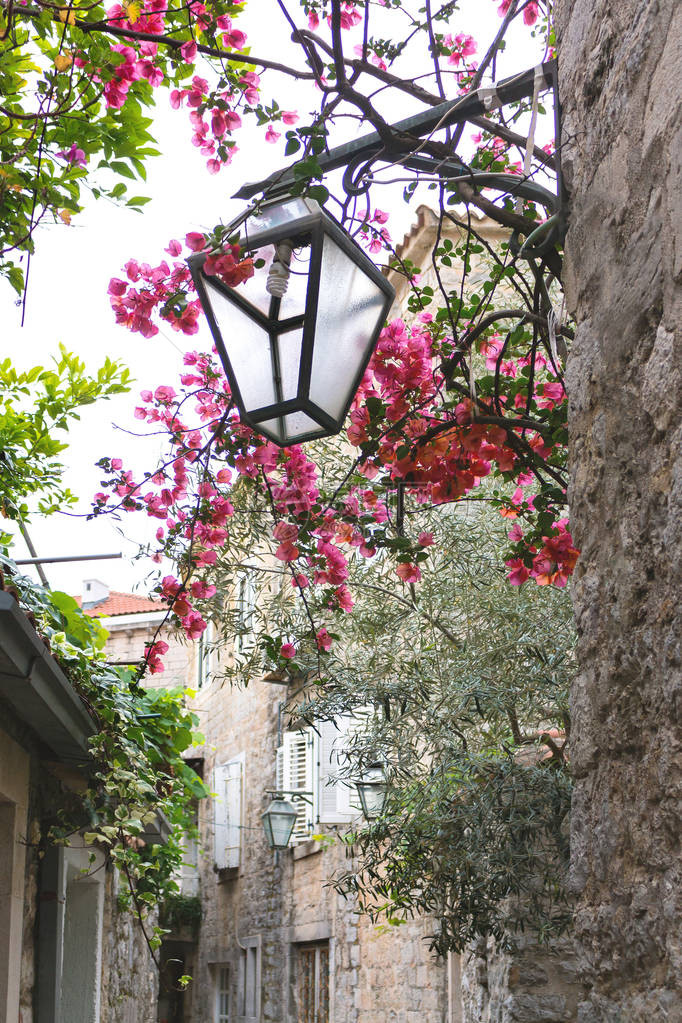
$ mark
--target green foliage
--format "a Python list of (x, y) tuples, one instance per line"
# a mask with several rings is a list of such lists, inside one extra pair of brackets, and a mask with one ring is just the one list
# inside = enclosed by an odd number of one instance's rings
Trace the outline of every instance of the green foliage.
[[(195, 834), (195, 801), (209, 794), (201, 780), (183, 759), (182, 753), (203, 738), (196, 732), (197, 718), (184, 707), (184, 690), (144, 689), (133, 671), (106, 664), (102, 648), (107, 634), (100, 624), (84, 614), (69, 595), (46, 591), (20, 575), (12, 562), (3, 558), (5, 569), (19, 593), (22, 609), (33, 614), (38, 632), (48, 641), (52, 652), (94, 718), (86, 787), (74, 805), (60, 811), (59, 820), (53, 823), (49, 835), (52, 842), (67, 842), (74, 831), (83, 831), (85, 842), (100, 847), (129, 883), (119, 898), (120, 906), (133, 907), (143, 921), (149, 911), (178, 893), (176, 875), (183, 858), (183, 836)], [(171, 836), (162, 844), (145, 840), (145, 830), (160, 821), (167, 823)], [(155, 927), (151, 934), (145, 931), (152, 950), (160, 944), (162, 929)]]
[[(252, 494), (244, 493), (228, 542), (217, 567), (219, 591), (230, 593), (239, 574), (249, 571), (258, 598), (248, 620), (230, 603), (217, 614), (223, 634), (245, 631), (236, 665), (224, 673), (244, 683), (261, 671), (264, 650), (269, 668), (307, 683), (304, 702), (298, 694), (291, 713), (310, 722), (352, 714), (356, 721), (343, 770), (351, 779), (377, 758), (385, 764), (390, 789), (381, 819), (344, 838), (352, 855), (348, 870), (332, 880), (339, 893), (355, 896), (374, 920), (396, 924), (419, 912), (434, 919), (433, 947), (439, 954), (464, 948), (477, 937), (491, 935), (509, 946), (524, 928), (549, 941), (571, 921), (565, 882), (568, 859), (567, 825), (572, 784), (563, 746), (570, 733), (568, 690), (575, 670), (572, 613), (567, 591), (548, 587), (511, 587), (498, 560), (508, 525), (484, 499), (428, 507), (406, 497), (404, 542), (409, 546), (424, 530), (434, 534), (429, 559), (421, 562), (422, 581), (414, 588), (397, 582), (392, 556), (350, 560), (348, 585), (356, 605), (336, 631), (330, 653), (317, 651), (309, 622), (324, 614), (324, 596), (305, 590), (306, 604), (294, 599), (289, 579), (269, 552)], [(333, 491), (346, 467), (337, 441), (326, 442), (325, 487)], [(296, 645), (296, 657), (285, 664), (276, 654), (284, 638)], [(490, 489), (479, 496), (492, 500)]]
[[(15, 369), (9, 357), (0, 363), (0, 512), (10, 520), (26, 520), (32, 510), (29, 499), (35, 496), (39, 514), (50, 514), (73, 503), (76, 497), (62, 483), (64, 467), (58, 457), (67, 446), (65, 438), (71, 423), (79, 419), (79, 410), (100, 399), (128, 391), (129, 370), (107, 358), (94, 375), (87, 372), (83, 361), (60, 346), (54, 369), (37, 366), (21, 373)], [(0, 543), (7, 542), (7, 537), (0, 532)]]
[(198, 931), (202, 918), (202, 906), (200, 896), (188, 896), (181, 894), (171, 894), (161, 906), (159, 923), (164, 929), (177, 930), (187, 927), (194, 933)]

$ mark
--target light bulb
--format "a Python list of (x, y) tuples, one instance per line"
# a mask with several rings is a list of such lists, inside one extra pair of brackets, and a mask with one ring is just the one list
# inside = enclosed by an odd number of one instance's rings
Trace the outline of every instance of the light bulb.
[(277, 245), (275, 255), (269, 271), (266, 283), (266, 291), (275, 298), (282, 298), (286, 292), (288, 287), (290, 272), (290, 263), (292, 252), (292, 245), (284, 240)]

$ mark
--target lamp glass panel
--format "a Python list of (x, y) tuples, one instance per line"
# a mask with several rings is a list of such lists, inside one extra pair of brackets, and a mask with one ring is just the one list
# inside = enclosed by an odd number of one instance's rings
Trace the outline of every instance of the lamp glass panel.
[(276, 401), (272, 368), (270, 339), (268, 333), (238, 307), (232, 303), (206, 278), (205, 283), (210, 302), (246, 409), (250, 410), (272, 404)]
[[(280, 320), (304, 314), (306, 299), (310, 259), (310, 246), (303, 246), (294, 250), (291, 257), (289, 278), (287, 291), (281, 300), (277, 318)], [(254, 270), (253, 276), (236, 287), (236, 291), (266, 316), (270, 315), (272, 296), (265, 290), (268, 274), (274, 258), (276, 249), (274, 244), (255, 249), (252, 253), (254, 260), (264, 259), (265, 265)]]
[(329, 235), (325, 235), (321, 263), (321, 274), (310, 389), (310, 399), (335, 419), (339, 419), (353, 397), (353, 386), (359, 369), (368, 356), (373, 335), (383, 310), (385, 299), (384, 293), (336, 243)]
[(260, 422), (256, 424), (256, 429), (263, 428), (267, 430), (278, 438), (279, 442), (283, 444), (296, 443), (297, 438), (313, 432), (318, 432), (320, 436), (325, 436), (330, 432), (304, 412), (293, 412), (283, 417), (284, 423), (284, 433), (281, 432), (281, 419), (274, 419)]
[(282, 400), (288, 400), (296, 397), (298, 392), (298, 386), (303, 330), (301, 328), (279, 334), (277, 339), (282, 395)]
[(312, 213), (319, 212), (319, 206), (316, 202), (298, 197), (282, 202), (263, 207), (248, 217), (240, 229), (241, 243), (245, 248), (257, 243), (259, 235), (278, 227), (283, 226), (308, 216)]
[(276, 813), (271, 811), (270, 814), (273, 841), (276, 846), (285, 846), (288, 844), (296, 818), (290, 814), (284, 813)]
[(364, 782), (357, 786), (359, 790), (364, 813), (367, 819), (372, 819), (380, 815), (384, 805), (386, 793), (384, 782), (372, 782), (368, 783)]

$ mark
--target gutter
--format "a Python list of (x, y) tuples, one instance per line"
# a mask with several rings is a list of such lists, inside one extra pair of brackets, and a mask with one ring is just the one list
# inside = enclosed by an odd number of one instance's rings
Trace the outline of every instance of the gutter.
[(10, 704), (18, 718), (30, 728), (44, 744), (50, 748), (62, 763), (86, 763), (89, 759), (88, 740), (95, 730), (95, 723), (63, 671), (12, 596), (4, 591), (0, 591), (0, 696)]

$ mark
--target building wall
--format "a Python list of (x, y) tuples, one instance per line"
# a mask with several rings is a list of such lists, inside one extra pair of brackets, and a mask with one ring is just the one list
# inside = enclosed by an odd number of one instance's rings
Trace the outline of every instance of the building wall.
[[(334, 1023), (370, 1023), (387, 1020), (402, 1023), (443, 1023), (446, 1017), (446, 979), (444, 967), (435, 963), (428, 952), (428, 923), (419, 920), (399, 928), (376, 927), (358, 914), (355, 904), (337, 895), (325, 882), (337, 869), (348, 866), (342, 845), (311, 840), (276, 855), (267, 846), (260, 818), (270, 799), (265, 790), (275, 788), (275, 753), (278, 742), (279, 708), (286, 695), (286, 686), (255, 680), (245, 689), (230, 689), (217, 683), (201, 692), (195, 702), (205, 736), (205, 777), (210, 783), (215, 765), (245, 753), (242, 860), (239, 869), (217, 873), (214, 867), (211, 808), (202, 805), (199, 812), (202, 847), (200, 866), (203, 918), (200, 930), (188, 1020), (197, 1023), (213, 1020), (213, 997), (216, 963), (233, 965), (233, 998), (236, 1004), (239, 946), (254, 938), (260, 942), (261, 1020), (265, 1023), (294, 1023), (296, 1016), (296, 949), (303, 943), (330, 941), (330, 1020)], [(328, 830), (322, 825), (316, 825), (315, 832)]]
[(586, 990), (579, 1014), (580, 1023), (630, 1023), (682, 1019), (682, 864), (679, 839), (682, 804), (679, 718), (682, 683), (680, 552), (682, 537), (682, 297), (682, 132), (679, 75), (682, 64), (682, 6), (674, 0), (559, 0), (556, 6), (563, 108), (562, 158), (570, 194), (566, 265), (567, 303), (578, 324), (567, 374), (570, 401), (571, 521), (580, 556), (573, 588), (580, 672), (572, 693), (572, 763), (577, 777), (572, 817), (572, 880), (579, 901), (576, 921)]
[(119, 882), (113, 872), (109, 872), (106, 885), (103, 924), (103, 951), (101, 1005), (100, 1023), (154, 1023), (157, 1019), (157, 1004), (159, 984), (159, 973), (153, 961), (138, 920), (131, 912), (119, 910), (117, 900)]
[[(50, 845), (47, 832), (62, 810), (77, 810), (76, 795), (86, 782), (78, 770), (52, 760), (53, 755), (4, 703), (0, 709), (0, 854), (0, 1021), (11, 1023), (153, 1023), (157, 1018), (158, 976), (137, 921), (131, 914), (118, 911), (113, 875), (99, 850), (84, 847), (78, 834), (73, 836), (69, 848)], [(92, 852), (96, 857), (94, 866), (88, 861)]]
[(565, 938), (553, 941), (550, 947), (540, 947), (534, 939), (520, 935), (518, 947), (512, 955), (499, 952), (492, 940), (482, 940), (462, 958), (461, 1003), (461, 1023), (576, 1023), (580, 989), (577, 976), (577, 960), (573, 939)]
[[(139, 615), (139, 621), (129, 621), (133, 616), (126, 616), (126, 621), (117, 621), (117, 617), (104, 618), (100, 621), (109, 633), (106, 648), (108, 657), (113, 661), (128, 662), (140, 662), (144, 656), (144, 647), (154, 639), (158, 625), (156, 616), (150, 619), (145, 615)], [(164, 672), (154, 675), (146, 675), (145, 685), (149, 687), (165, 688), (192, 685), (194, 681), (193, 664), (196, 656), (195, 645), (186, 641), (164, 628), (158, 636), (168, 643), (170, 649), (162, 658), (165, 668)]]

